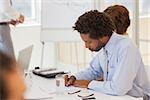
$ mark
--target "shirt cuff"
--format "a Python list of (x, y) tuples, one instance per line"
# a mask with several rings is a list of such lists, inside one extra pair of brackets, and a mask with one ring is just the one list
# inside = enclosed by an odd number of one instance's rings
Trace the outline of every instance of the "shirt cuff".
[(96, 90), (100, 89), (103, 85), (104, 82), (98, 81), (93, 80), (93, 81), (90, 82), (88, 86), (89, 89)]
[(75, 76), (77, 80), (80, 80), (80, 78), (81, 80), (80, 75), (76, 74), (73, 75)]

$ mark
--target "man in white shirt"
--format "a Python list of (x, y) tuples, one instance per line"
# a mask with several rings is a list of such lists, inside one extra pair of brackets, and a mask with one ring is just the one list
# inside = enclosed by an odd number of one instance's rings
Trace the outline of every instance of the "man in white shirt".
[(23, 23), (24, 21), (24, 16), (22, 15), (12, 7), (11, 0), (0, 0), (0, 50), (12, 57), (15, 58), (14, 53), (13, 46), (10, 33), (10, 28), (9, 26), (10, 24), (15, 26), (16, 25), (19, 23)]
[[(79, 87), (87, 88), (107, 94), (112, 95), (123, 95), (128, 94), (132, 96), (138, 97), (142, 97), (145, 93), (146, 94), (150, 96), (150, 85), (147, 77), (142, 59), (138, 49), (132, 42), (128, 37), (119, 35), (114, 32), (115, 28), (113, 23), (109, 16), (105, 13), (98, 12), (97, 10), (93, 10), (95, 11), (90, 11), (85, 13), (79, 17), (75, 24), (73, 28), (79, 32), (82, 39), (85, 43), (86, 48), (90, 49), (92, 51), (98, 51), (98, 53), (93, 59), (90, 64), (89, 68), (81, 72), (77, 73), (77, 75), (69, 77), (67, 75), (65, 78), (66, 80), (65, 85), (68, 86), (73, 85)], [(100, 80), (101, 77), (103, 77), (103, 80)]]

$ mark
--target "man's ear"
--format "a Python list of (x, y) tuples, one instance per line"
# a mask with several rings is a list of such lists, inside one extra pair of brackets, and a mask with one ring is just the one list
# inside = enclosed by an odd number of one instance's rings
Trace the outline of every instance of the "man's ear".
[(101, 38), (99, 38), (99, 41), (102, 43), (107, 43), (110, 37), (109, 36), (105, 36)]
[(104, 38), (102, 37), (102, 38), (97, 39), (102, 43)]

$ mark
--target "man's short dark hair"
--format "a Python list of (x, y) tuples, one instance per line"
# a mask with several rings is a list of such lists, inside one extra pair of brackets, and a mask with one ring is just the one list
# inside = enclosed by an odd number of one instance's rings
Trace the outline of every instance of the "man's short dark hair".
[(111, 6), (105, 9), (104, 12), (110, 16), (116, 27), (116, 32), (119, 34), (124, 34), (127, 30), (128, 26), (129, 28), (130, 23), (129, 12), (126, 7), (125, 7), (121, 5), (113, 5), (115, 6)]
[(115, 28), (113, 23), (110, 17), (106, 14), (102, 12), (100, 12), (97, 10), (93, 10), (89, 11), (80, 16), (73, 27), (73, 29), (78, 31), (81, 34), (89, 34), (90, 38), (97, 39), (101, 38), (105, 36), (111, 36)]
[(7, 100), (8, 94), (7, 89), (8, 91), (5, 81), (6, 80), (5, 77), (6, 72), (8, 72), (14, 69), (13, 63), (14, 64), (15, 64), (15, 60), (10, 57), (2, 52), (0, 50), (0, 100)]

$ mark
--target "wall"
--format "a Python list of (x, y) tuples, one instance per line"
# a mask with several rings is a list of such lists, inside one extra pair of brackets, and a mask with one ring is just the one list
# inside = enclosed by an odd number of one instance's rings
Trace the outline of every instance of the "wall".
[[(41, 36), (40, 33), (40, 25), (26, 25), (28, 26), (23, 26), (11, 27), (11, 34), (14, 47), (14, 49), (16, 58), (17, 60), (19, 51), (31, 45), (35, 46), (33, 47), (33, 51), (31, 57), (30, 66), (29, 64), (29, 69), (32, 69), (37, 66), (41, 66), (41, 62), (42, 48), (43, 47), (41, 42), (40, 41), (41, 38), (39, 37)], [(56, 53), (56, 49), (55, 51), (56, 46), (54, 45), (57, 43), (51, 42), (46, 42), (44, 46), (44, 54), (42, 67), (57, 67), (56, 64), (56, 58), (57, 60)]]
[(40, 26), (38, 25), (34, 25), (36, 26), (23, 26), (11, 27), (11, 34), (14, 47), (16, 58), (18, 57), (18, 52), (23, 49), (31, 45), (34, 45), (32, 55), (31, 54), (30, 68), (33, 68), (35, 66), (39, 66), (41, 61), (41, 50), (40, 35)]

